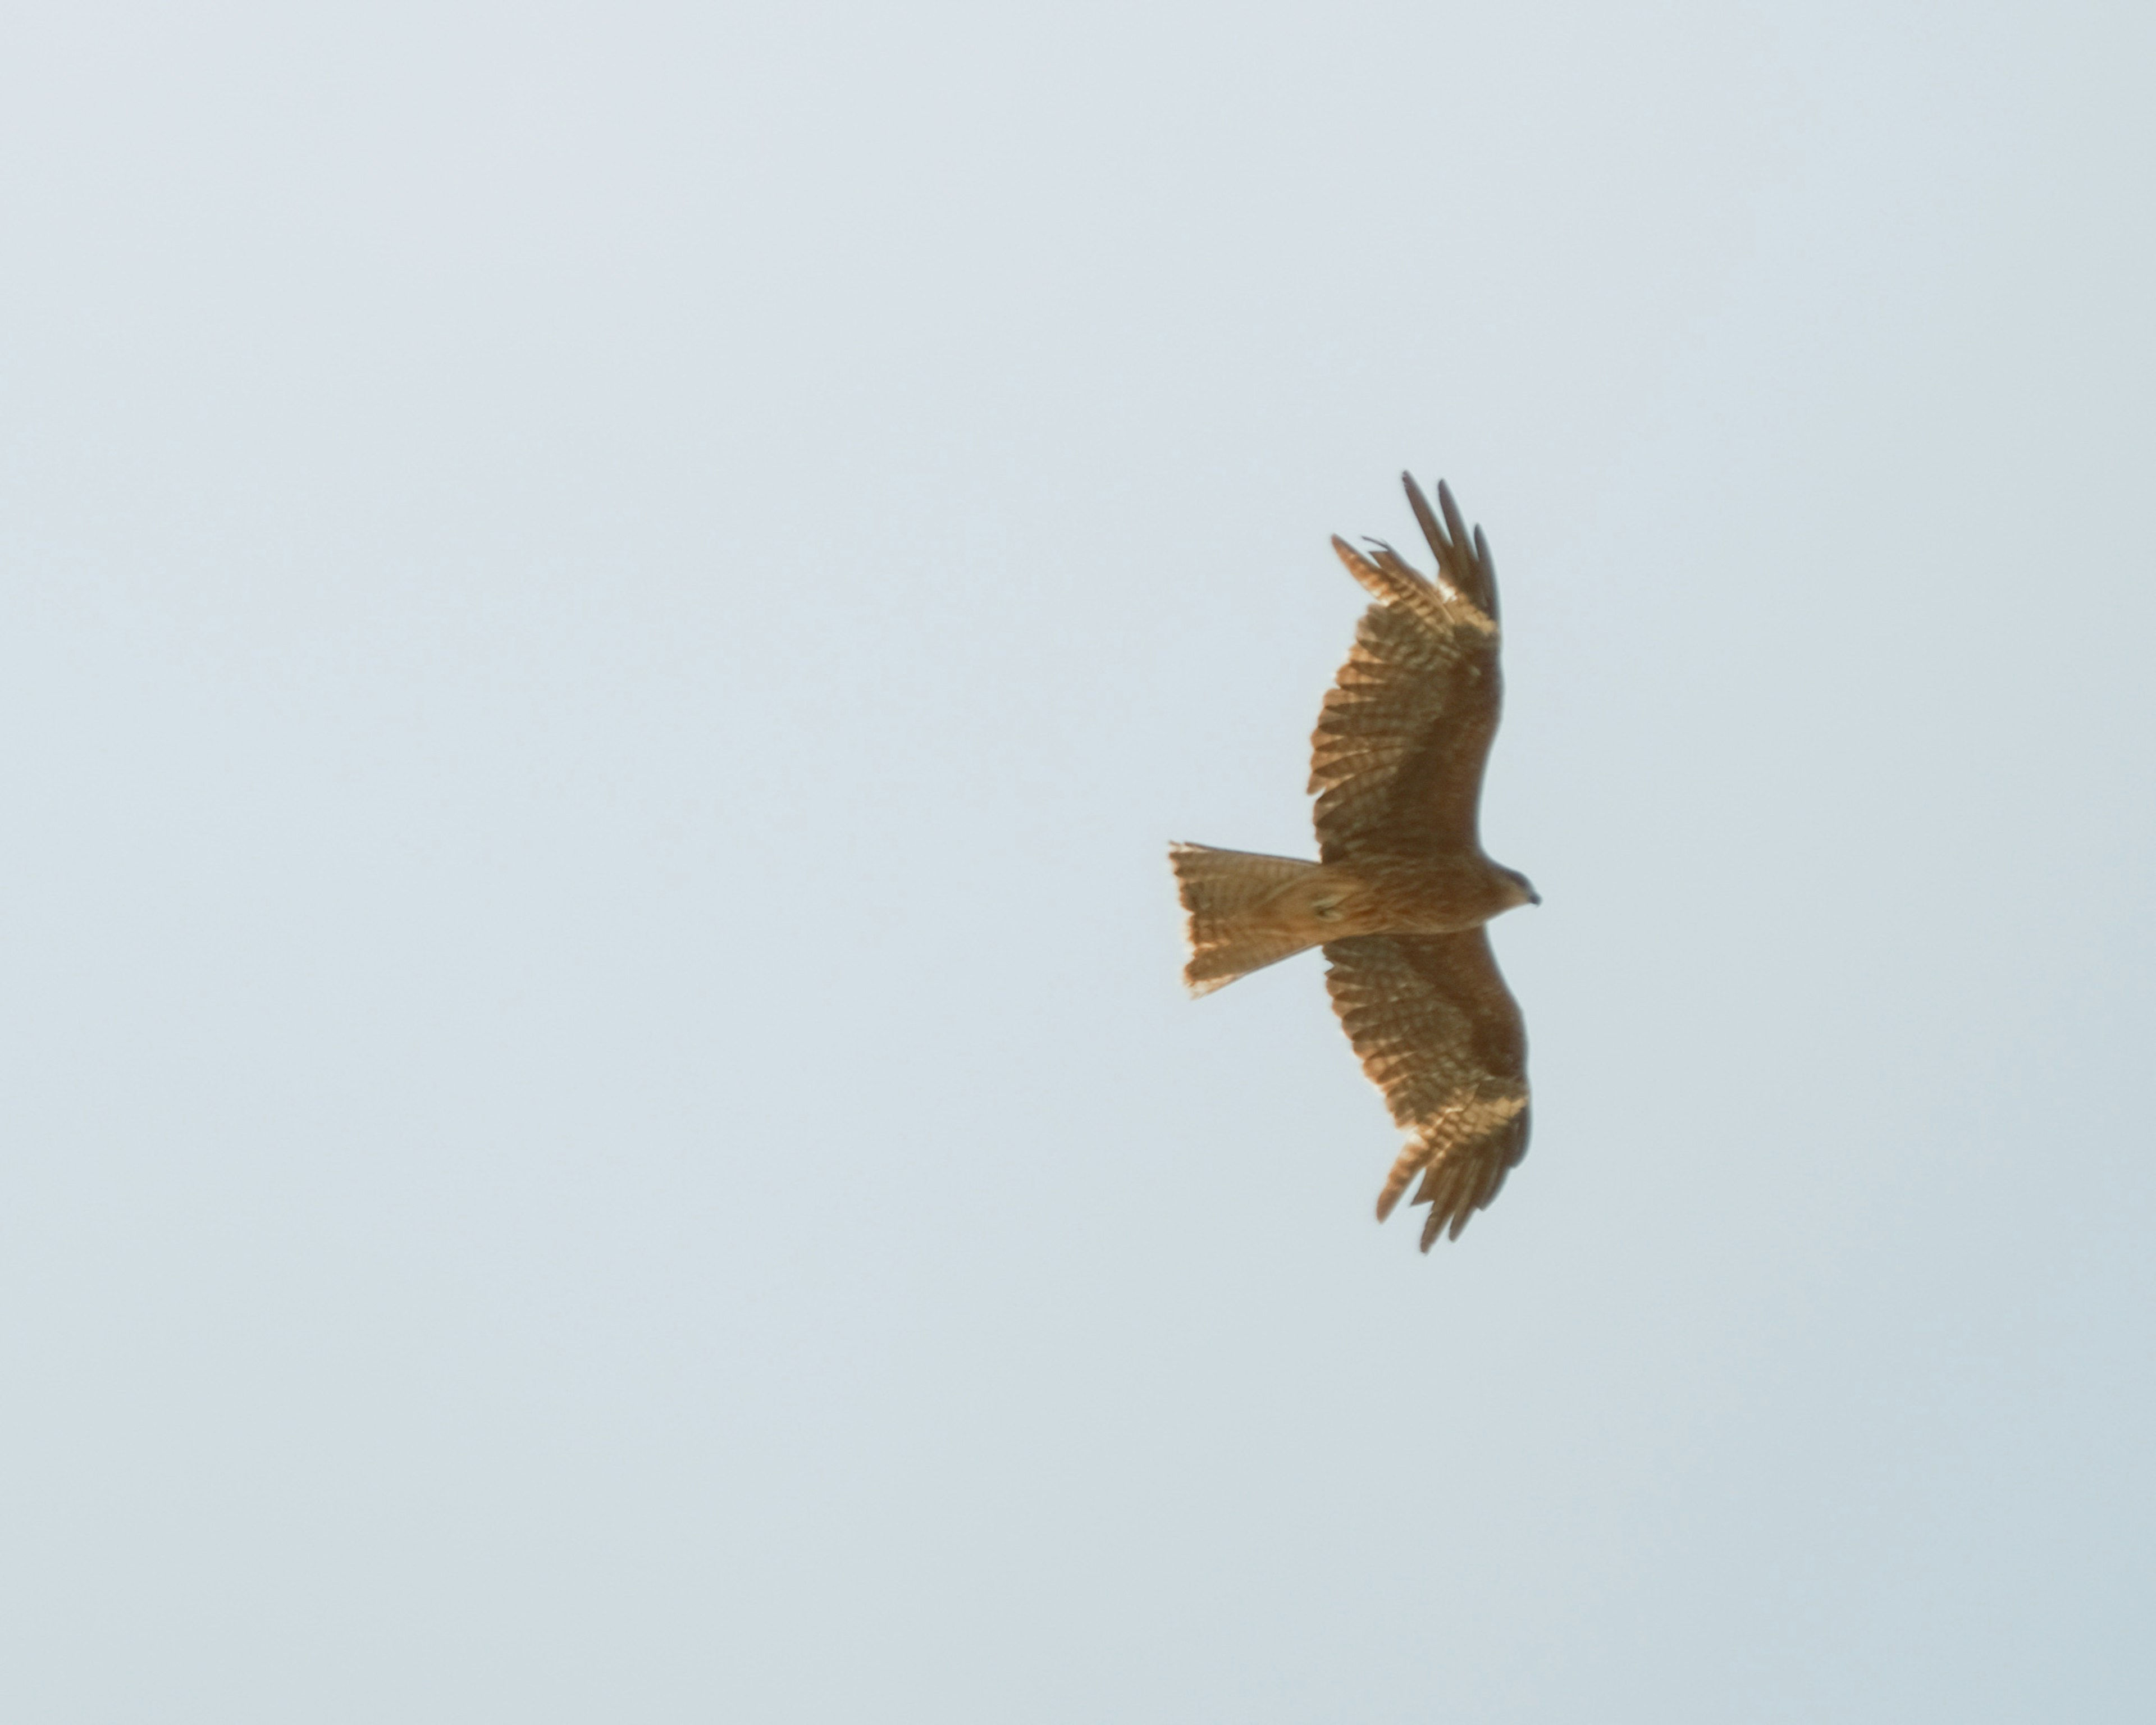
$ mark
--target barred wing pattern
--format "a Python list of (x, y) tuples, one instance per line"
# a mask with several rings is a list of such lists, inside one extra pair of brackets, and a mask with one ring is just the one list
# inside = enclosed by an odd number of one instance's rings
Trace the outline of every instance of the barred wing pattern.
[(1497, 969), (1484, 928), (1439, 936), (1373, 936), (1327, 943), (1327, 990), (1367, 1075), (1382, 1090), (1396, 1124), (1416, 1136), (1403, 1150), (1377, 1202), (1377, 1216), (1384, 1220), (1417, 1173), (1423, 1181), (1412, 1202), (1431, 1207), (1419, 1242), (1426, 1253), (1442, 1231), (1455, 1240), (1473, 1212), (1487, 1205), (1526, 1152), (1531, 1124), (1522, 1013)]
[(1335, 536), (1332, 546), (1348, 570), (1378, 600), (1362, 619), (1352, 653), (1326, 696), (1315, 735), (1310, 791), (1318, 798), (1314, 816), (1322, 859), (1329, 863), (1371, 853), (1414, 854), (1478, 846), (1477, 816), (1483, 772), (1502, 705), (1494, 572), (1481, 530), (1470, 536), (1447, 487), (1439, 485), (1443, 525), (1411, 477), (1403, 475), (1408, 494), (1438, 562), (1437, 579), (1426, 578), (1382, 543), (1367, 556)]

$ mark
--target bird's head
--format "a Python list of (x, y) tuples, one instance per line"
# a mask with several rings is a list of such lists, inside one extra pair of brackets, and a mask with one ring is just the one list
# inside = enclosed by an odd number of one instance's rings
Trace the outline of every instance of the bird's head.
[(1502, 868), (1501, 872), (1512, 888), (1515, 895), (1511, 899), (1507, 908), (1522, 905), (1541, 905), (1542, 899), (1527, 877), (1517, 870)]

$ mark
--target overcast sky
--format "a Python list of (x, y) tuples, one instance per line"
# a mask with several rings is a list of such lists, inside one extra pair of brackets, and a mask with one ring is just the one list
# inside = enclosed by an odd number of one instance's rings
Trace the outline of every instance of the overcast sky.
[[(24, 1724), (696, 1722), (2143, 1721), (2156, 1704), (2152, 1130), (2156, 578), (2156, 12), (2116, 3), (1486, 5), (105, 4), (20, 4), (0, 38), (0, 1715)], [(1304, 957), (1188, 1002), (1167, 841), (1309, 854), (1306, 737), (1362, 604), (1327, 536), (1414, 536), (1400, 469), (1449, 480), (1496, 554), (1510, 693), (1483, 809), (1486, 844), (1545, 896), (1494, 931), (1530, 1030), (1537, 1137), (1496, 1205), (1427, 1259), (1370, 1207), (1398, 1141)]]

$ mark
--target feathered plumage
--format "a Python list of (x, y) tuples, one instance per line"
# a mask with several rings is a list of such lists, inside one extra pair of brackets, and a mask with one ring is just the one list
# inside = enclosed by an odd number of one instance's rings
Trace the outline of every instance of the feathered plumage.
[(1435, 577), (1424, 577), (1382, 542), (1367, 554), (1334, 537), (1333, 549), (1376, 601), (1362, 618), (1350, 655), (1325, 697), (1312, 746), (1318, 863), (1178, 844), (1170, 850), (1189, 926), (1188, 986), (1200, 994), (1314, 945), (1324, 947), (1332, 1000), (1367, 1074), (1383, 1092), (1396, 1123), (1411, 1134), (1377, 1201), (1382, 1220), (1419, 1173), (1413, 1203), (1430, 1206), (1420, 1242), (1426, 1252), (1441, 1231), (1455, 1238), (1471, 1214), (1489, 1203), (1527, 1149), (1530, 1114), (1523, 1019), (1493, 960), (1484, 924), (1506, 910), (1539, 901), (1525, 877), (1489, 860), (1480, 845), (1478, 811), (1484, 770), (1502, 709), (1498, 610), (1492, 561), (1480, 528), (1470, 534), (1447, 487), (1440, 483), (1435, 511), (1410, 475), (1402, 475), (1409, 501), (1437, 562)]

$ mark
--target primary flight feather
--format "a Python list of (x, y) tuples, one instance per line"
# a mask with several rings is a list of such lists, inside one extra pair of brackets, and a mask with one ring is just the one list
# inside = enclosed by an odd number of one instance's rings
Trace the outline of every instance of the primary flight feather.
[(1495, 963), (1484, 925), (1507, 909), (1541, 901), (1524, 875), (1494, 862), (1481, 850), (1477, 815), (1484, 769), (1502, 708), (1498, 608), (1491, 554), (1479, 526), (1471, 534), (1442, 481), (1435, 511), (1411, 475), (1402, 475), (1409, 500), (1437, 563), (1427, 578), (1380, 542), (1367, 556), (1336, 536), (1332, 545), (1349, 572), (1373, 596), (1350, 655), (1326, 696), (1312, 744), (1318, 863), (1178, 843), (1169, 851), (1188, 922), (1187, 985), (1198, 995), (1315, 945), (1324, 948), (1331, 999), (1366, 1073), (1383, 1092), (1396, 1123), (1410, 1134), (1377, 1200), (1381, 1221), (1419, 1174), (1413, 1203), (1430, 1206), (1419, 1244), (1426, 1252), (1442, 1231), (1455, 1238), (1474, 1211), (1488, 1204), (1527, 1147), (1530, 1110), (1522, 1017)]

